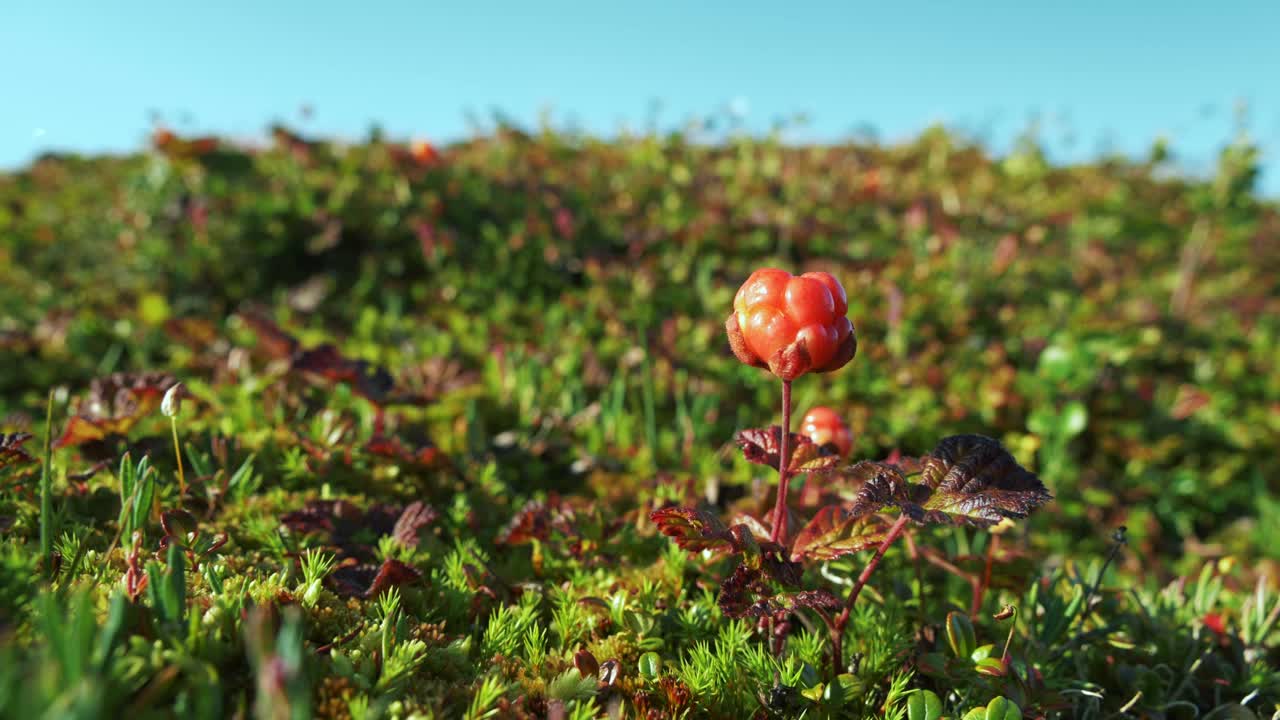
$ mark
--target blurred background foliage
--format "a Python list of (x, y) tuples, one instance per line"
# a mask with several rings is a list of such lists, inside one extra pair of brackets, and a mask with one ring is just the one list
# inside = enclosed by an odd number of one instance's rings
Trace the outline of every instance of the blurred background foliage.
[(429, 414), (437, 443), (453, 450), (509, 432), (558, 441), (562, 455), (516, 482), (554, 488), (572, 465), (590, 461), (646, 478), (659, 471), (709, 480), (726, 473), (718, 451), (737, 428), (763, 424), (775, 415), (776, 389), (767, 376), (735, 362), (721, 328), (737, 284), (759, 265), (833, 272), (846, 286), (860, 353), (845, 371), (797, 383), (797, 405), (827, 404), (846, 414), (856, 434), (855, 457), (924, 452), (947, 433), (979, 432), (1002, 439), (1022, 462), (1041, 473), (1058, 500), (1032, 520), (1032, 543), (1057, 553), (1101, 552), (1114, 526), (1130, 528), (1129, 570), (1162, 576), (1195, 570), (1204, 558), (1239, 555), (1273, 576), (1280, 557), (1280, 371), (1280, 208), (1255, 194), (1259, 152), (1243, 138), (1225, 146), (1213, 176), (1197, 180), (1169, 173), (1169, 149), (1157, 144), (1146, 159), (1107, 158), (1089, 165), (1054, 167), (1030, 136), (1006, 157), (994, 157), (939, 127), (901, 145), (851, 144), (796, 147), (767, 136), (704, 144), (681, 132), (611, 138), (504, 126), (489, 135), (446, 147), (396, 144), (376, 134), (354, 146), (309, 139), (277, 126), (267, 147), (243, 148), (215, 138), (181, 138), (158, 131), (152, 151), (125, 157), (46, 156), (0, 180), (0, 424), (11, 431), (36, 427), (48, 387), (80, 393), (92, 378), (115, 370), (156, 368), (198, 375), (197, 357), (184, 343), (197, 327), (235, 336), (248, 332), (233, 312), (259, 306), (306, 339), (339, 338), (347, 354), (381, 363), (400, 376), (445, 383)]
[(1144, 161), (1112, 158), (1077, 167), (1053, 167), (1030, 138), (1001, 159), (936, 128), (903, 145), (786, 146), (767, 136), (704, 146), (679, 132), (615, 140), (505, 126), (492, 135), (446, 147), (396, 145), (376, 135), (358, 146), (312, 141), (275, 127), (271, 146), (250, 150), (217, 140), (157, 134), (155, 151), (121, 158), (46, 157), (0, 180), (0, 414), (11, 428), (29, 427), (48, 387), (82, 388), (90, 378), (119, 369), (170, 368), (184, 357), (172, 338), (178, 319), (205, 318), (221, 332), (246, 305), (269, 306), (288, 324), (350, 339), (352, 354), (401, 370), (437, 357), (476, 373), (497, 361), (524, 367), (509, 394), (491, 386), (481, 405), (496, 433), (545, 410), (572, 416), (592, 407), (616, 413), (602, 438), (585, 438), (599, 428), (567, 429), (574, 451), (614, 457), (637, 470), (699, 471), (734, 429), (772, 417), (774, 389), (766, 377), (732, 361), (720, 328), (738, 282), (759, 265), (828, 270), (844, 281), (860, 343), (858, 359), (841, 373), (797, 385), (800, 406), (825, 402), (850, 416), (859, 457), (923, 451), (945, 433), (978, 432), (998, 437), (1055, 489), (1058, 502), (1036, 519), (1042, 541), (1057, 550), (1105, 544), (1106, 529), (1126, 523), (1148, 570), (1174, 570), (1180, 557), (1236, 552), (1275, 563), (1280, 505), (1275, 499), (1280, 431), (1280, 212), (1253, 192), (1259, 154), (1244, 138), (1225, 147), (1209, 179), (1166, 178), (1167, 148), (1158, 144)]

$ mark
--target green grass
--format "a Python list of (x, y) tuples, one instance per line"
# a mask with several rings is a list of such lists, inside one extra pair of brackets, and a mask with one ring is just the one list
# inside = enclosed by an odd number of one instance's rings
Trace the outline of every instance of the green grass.
[[(31, 432), (26, 454), (0, 454), (0, 717), (273, 717), (585, 717), (923, 717), (929, 690), (946, 716), (1004, 716), (1003, 696), (1031, 717), (1271, 717), (1280, 702), (1280, 544), (1276, 544), (1280, 466), (1280, 208), (1254, 194), (1257, 151), (1241, 140), (1226, 147), (1214, 176), (1200, 181), (1171, 174), (1163, 156), (1055, 168), (1031, 143), (1000, 159), (937, 129), (901, 146), (787, 147), (772, 139), (733, 138), (711, 146), (677, 134), (616, 140), (511, 129), (441, 150), (440, 161), (420, 166), (380, 139), (346, 147), (278, 136), (274, 146), (249, 153), (226, 144), (203, 156), (174, 150), (113, 158), (46, 157), (0, 181), (0, 433)], [(726, 449), (737, 430), (777, 423), (777, 384), (731, 357), (722, 328), (739, 283), (760, 265), (833, 272), (846, 286), (860, 351), (845, 369), (796, 381), (796, 415), (819, 403), (843, 413), (855, 432), (855, 459), (927, 452), (942, 436), (975, 432), (996, 438), (1051, 488), (1056, 500), (994, 542), (986, 531), (921, 527), (892, 548), (853, 611), (840, 678), (830, 678), (826, 631), (806, 610), (790, 616), (781, 653), (754, 622), (723, 617), (715, 595), (729, 562), (676, 549), (647, 518), (660, 505), (702, 503), (722, 517), (763, 511), (772, 475)], [(93, 379), (148, 370), (169, 374), (98, 392), (117, 433), (41, 455), (50, 397), (55, 441), (89, 402)], [(870, 552), (806, 568), (805, 584), (843, 594)], [(192, 392), (176, 420), (188, 492), (180, 496), (173, 435), (156, 392), (178, 379)], [(266, 317), (309, 349), (332, 342), (349, 362), (290, 358)], [(989, 557), (993, 578), (972, 618), (973, 642), (953, 639)], [(617, 672), (608, 687), (583, 677), (584, 652)], [(1008, 669), (989, 674), (1008, 646)]]

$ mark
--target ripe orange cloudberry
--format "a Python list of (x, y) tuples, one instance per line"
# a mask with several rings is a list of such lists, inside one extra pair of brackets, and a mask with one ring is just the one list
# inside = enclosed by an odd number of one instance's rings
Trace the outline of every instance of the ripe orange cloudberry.
[(743, 363), (767, 369), (785, 381), (790, 381), (808, 372), (830, 372), (846, 365), (856, 353), (856, 337), (851, 323), (847, 317), (847, 296), (839, 281), (826, 272), (812, 272), (797, 276), (776, 268), (764, 268), (753, 273), (736, 293), (734, 311), (726, 321), (726, 330), (734, 353)]
[(834, 446), (842, 457), (847, 457), (852, 448), (853, 438), (853, 433), (841, 416), (829, 407), (819, 406), (810, 409), (801, 422), (800, 433), (807, 437), (819, 446), (830, 444)]

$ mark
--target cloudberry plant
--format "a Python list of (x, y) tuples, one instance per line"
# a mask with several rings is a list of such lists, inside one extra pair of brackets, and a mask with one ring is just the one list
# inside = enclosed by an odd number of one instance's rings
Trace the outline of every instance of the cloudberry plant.
[(793, 380), (808, 372), (830, 372), (846, 365), (856, 353), (856, 337), (851, 323), (846, 316), (848, 308), (846, 291), (836, 278), (826, 272), (812, 272), (797, 276), (776, 268), (764, 268), (754, 272), (739, 289), (734, 299), (734, 311), (726, 321), (726, 330), (733, 353), (746, 364), (767, 369), (782, 380), (782, 424), (778, 492), (770, 540), (785, 543), (788, 529), (786, 503), (790, 443), (791, 385)]
[[(856, 342), (842, 285), (828, 273), (794, 275), (770, 267), (753, 273), (738, 291), (726, 328), (731, 349), (743, 363), (767, 369), (782, 380), (782, 426), (739, 431), (736, 441), (748, 461), (777, 469), (779, 480), (774, 508), (766, 517), (744, 516), (728, 527), (714, 513), (693, 507), (665, 507), (652, 512), (651, 519), (682, 548), (691, 552), (718, 551), (737, 556), (737, 564), (720, 586), (719, 605), (726, 616), (758, 618), (779, 629), (791, 626), (787, 618), (806, 609), (816, 614), (828, 630), (832, 677), (844, 672), (843, 639), (853, 605), (887, 551), (911, 521), (918, 524), (942, 523), (988, 528), (1010, 519), (1023, 518), (1052, 497), (1038, 477), (1024, 468), (995, 440), (975, 435), (945, 437), (927, 456), (844, 463), (852, 444), (852, 433), (835, 412), (819, 405), (802, 420), (801, 434), (790, 433), (791, 382), (809, 372), (830, 372), (846, 365), (854, 357)], [(804, 562), (825, 562), (874, 548), (874, 552), (842, 601), (825, 588), (804, 589)], [(791, 474), (808, 474), (819, 508), (792, 538), (787, 529), (794, 514), (787, 502)], [(880, 516), (891, 509), (900, 513), (891, 522)]]

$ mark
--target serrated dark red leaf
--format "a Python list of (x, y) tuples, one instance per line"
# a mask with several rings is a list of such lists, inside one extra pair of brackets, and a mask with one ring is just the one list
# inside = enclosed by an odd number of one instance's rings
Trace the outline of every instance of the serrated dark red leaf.
[(801, 607), (835, 610), (842, 606), (839, 599), (826, 590), (810, 590), (795, 592), (775, 592), (768, 581), (768, 575), (762, 570), (741, 563), (722, 584), (718, 601), (722, 611), (727, 617), (769, 617)]
[(197, 532), (199, 525), (195, 517), (189, 511), (178, 508), (161, 512), (161, 525), (166, 534), (185, 542), (188, 534)]
[(374, 598), (394, 586), (401, 586), (419, 581), (422, 576), (418, 570), (398, 560), (388, 558), (379, 566), (351, 561), (341, 564), (329, 576), (327, 580), (329, 586), (341, 597), (351, 597)]
[(515, 545), (524, 544), (534, 540), (544, 541), (550, 537), (551, 529), (551, 512), (545, 503), (537, 501), (529, 501), (514, 517), (504, 530), (495, 538), (495, 543), (501, 545)]
[(12, 434), (0, 434), (0, 470), (13, 466), (35, 462), (35, 458), (25, 451), (22, 445), (31, 439), (32, 435), (28, 433), (14, 433)]
[(755, 597), (768, 592), (768, 588), (763, 579), (763, 572), (757, 568), (752, 568), (745, 564), (739, 564), (731, 574), (721, 584), (718, 603), (723, 613), (729, 617), (744, 617), (749, 615), (755, 603)]
[(368, 452), (377, 456), (391, 459), (408, 466), (420, 468), (427, 468), (433, 466), (441, 457), (439, 450), (428, 441), (416, 448), (411, 448), (397, 437), (379, 434), (375, 434), (368, 442), (365, 447)]
[(691, 551), (699, 551), (709, 549), (736, 550), (734, 537), (716, 515), (699, 509), (683, 507), (670, 507), (653, 511), (650, 515), (650, 520), (656, 524), (662, 533), (672, 538), (680, 548)]
[(435, 509), (421, 501), (415, 501), (405, 508), (396, 522), (392, 534), (395, 539), (401, 546), (410, 548), (415, 547), (419, 544), (419, 534), (420, 530), (432, 524), (440, 515)]
[(794, 607), (806, 607), (828, 609), (836, 609), (842, 606), (841, 600), (829, 592), (823, 589), (808, 591), (802, 591), (791, 596)]
[(295, 354), (291, 367), (295, 371), (319, 377), (329, 382), (342, 382), (348, 384), (355, 392), (376, 403), (382, 403), (390, 399), (395, 388), (395, 379), (385, 368), (368, 361), (348, 358), (333, 344), (323, 344)]
[(962, 435), (944, 438), (934, 451), (924, 458), (921, 475), (922, 487), (931, 491), (930, 495), (918, 500), (921, 512), (918, 522), (962, 524), (984, 527), (993, 525), (1006, 518), (1021, 519), (1053, 498), (1038, 476), (1021, 466), (998, 441), (978, 435)]
[(884, 526), (869, 515), (858, 515), (845, 508), (833, 505), (822, 508), (796, 536), (792, 546), (792, 559), (830, 560), (861, 551), (879, 545), (884, 537)]
[(393, 586), (400, 586), (421, 580), (421, 573), (413, 567), (393, 558), (388, 558), (383, 563), (373, 581), (364, 594), (365, 598), (374, 598)]
[(800, 587), (803, 575), (803, 566), (799, 563), (787, 558), (785, 549), (775, 542), (762, 543), (762, 558), (761, 567), (765, 575), (780, 585), (790, 588)]
[(253, 330), (258, 340), (258, 347), (269, 357), (279, 360), (291, 360), (295, 354), (300, 350), (301, 344), (295, 337), (282, 329), (275, 322), (259, 312), (253, 311), (239, 312), (240, 319)]
[(326, 543), (338, 549), (340, 558), (353, 558), (366, 562), (376, 557), (375, 546), (377, 538), (394, 532), (395, 524), (402, 513), (398, 507), (375, 503), (367, 508), (362, 508), (347, 500), (310, 500), (300, 509), (281, 515), (281, 524), (297, 533), (323, 533)]
[[(776, 425), (768, 428), (760, 428), (744, 430), (737, 433), (735, 441), (741, 449), (744, 457), (750, 462), (767, 466), (777, 470), (779, 463), (781, 436), (781, 427)], [(832, 467), (839, 462), (839, 455), (830, 454), (806, 436), (791, 432), (790, 436), (791, 454), (791, 467), (794, 472), (812, 472)]]
[(920, 492), (908, 483), (896, 466), (868, 461), (863, 461), (845, 471), (845, 477), (860, 483), (849, 509), (850, 513), (856, 517), (863, 517), (882, 510), (887, 507), (905, 508), (912, 503), (922, 499)]
[(58, 440), (52, 445), (56, 448), (71, 447), (102, 440), (113, 435), (125, 435), (138, 422), (157, 408), (165, 392), (178, 381), (167, 373), (152, 372), (148, 373), (118, 373), (92, 380), (88, 394), (77, 401), (75, 411)]
[(922, 471), (924, 458), (913, 456), (905, 456), (895, 451), (891, 455), (882, 462), (882, 464), (894, 466), (904, 477), (908, 477), (919, 474)]

